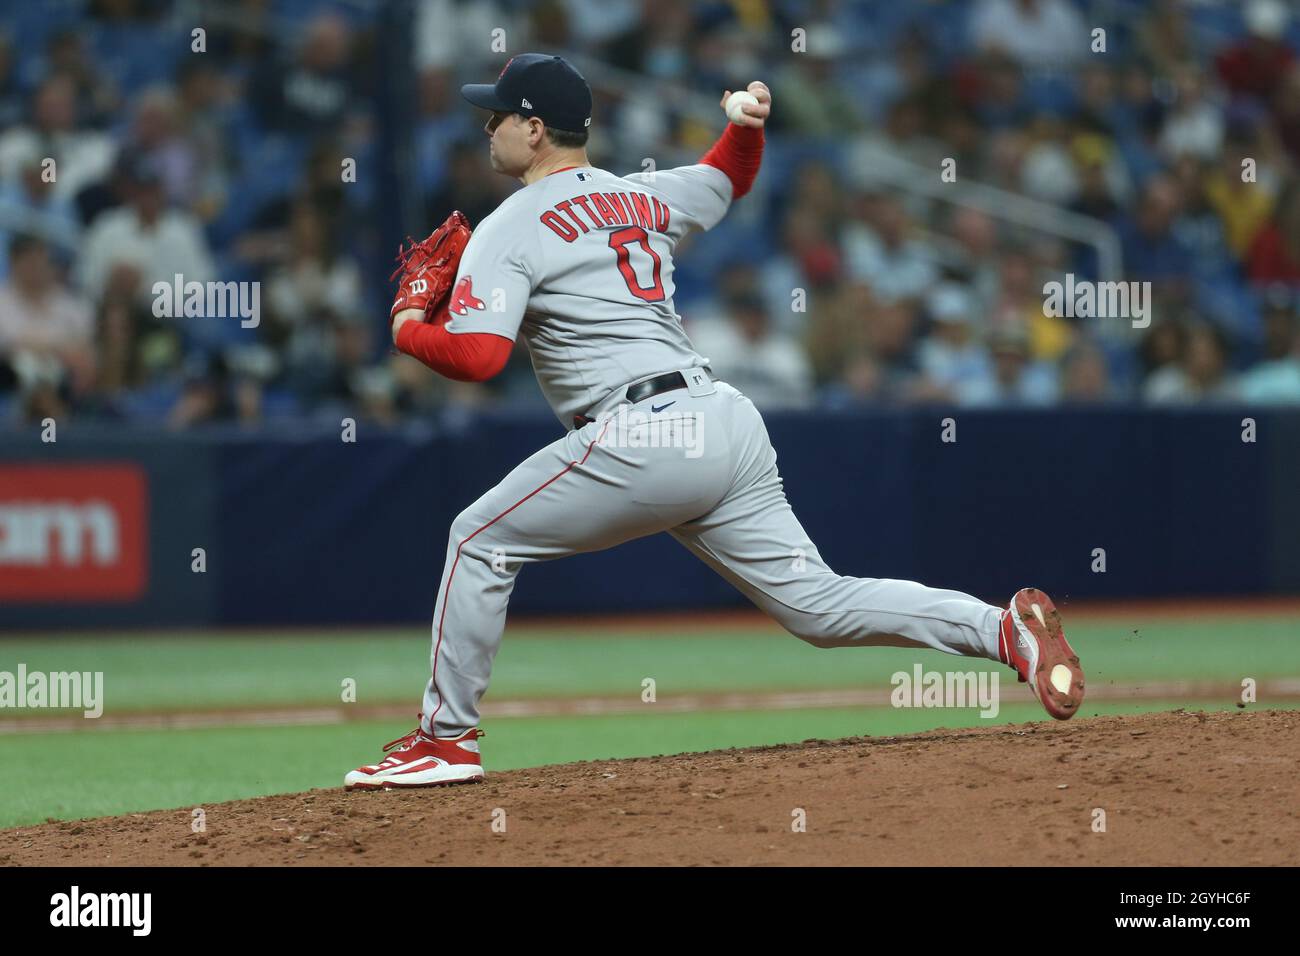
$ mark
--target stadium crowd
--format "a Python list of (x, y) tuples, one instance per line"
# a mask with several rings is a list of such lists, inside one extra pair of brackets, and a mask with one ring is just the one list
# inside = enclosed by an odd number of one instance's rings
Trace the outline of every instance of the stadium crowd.
[[(479, 114), (459, 100), (458, 85), (496, 74), (510, 52), (544, 48), (615, 68), (589, 71), (596, 93), (592, 159), (618, 172), (690, 160), (705, 150), (724, 122), (670, 91), (716, 96), (761, 77), (775, 93), (766, 162), (756, 190), (713, 232), (692, 238), (678, 260), (676, 305), (700, 351), (762, 408), (878, 406), (928, 402), (970, 407), (1112, 403), (1300, 403), (1300, 20), (1284, 0), (1089, 3), (1053, 0), (688, 3), (684, 0), (417, 0), (410, 29), (389, 22), (393, 7), (365, 1), (230, 0), (208, 19), (183, 0), (53, 0), (5, 7), (0, 42), (0, 423), (15, 428), (49, 417), (191, 426), (204, 422), (337, 421), (341, 412), (384, 422), (473, 406), (540, 406), (522, 344), (504, 376), (484, 387), (445, 382), (391, 349), (386, 336), (389, 259), (398, 238), (375, 211), (398, 195), (419, 197), (414, 220), (426, 231), (457, 207), (478, 223), (517, 185), (490, 171)], [(1145, 320), (1048, 315), (1043, 285), (1069, 274), (1084, 282), (1108, 277), (1152, 284)], [(157, 315), (155, 281), (259, 282), (260, 321)], [(1104, 276), (1097, 248), (1015, 213), (1017, 196), (1105, 223), (1122, 254), (1122, 276)], [(1007, 210), (966, 200), (972, 182), (1002, 190)], [(410, 70), (393, 70), (388, 39), (407, 36)], [(392, 180), (383, 159), (395, 146), (411, 156)], [(392, 103), (393, 76), (409, 78), (409, 102)], [(193, 50), (195, 25), (204, 25), (203, 51)]]

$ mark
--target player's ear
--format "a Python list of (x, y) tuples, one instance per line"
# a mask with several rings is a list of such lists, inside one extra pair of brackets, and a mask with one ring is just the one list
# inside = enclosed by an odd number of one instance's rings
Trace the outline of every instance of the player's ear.
[(529, 141), (530, 145), (535, 147), (540, 145), (545, 135), (545, 125), (541, 120), (535, 117), (530, 117), (527, 121), (529, 125)]

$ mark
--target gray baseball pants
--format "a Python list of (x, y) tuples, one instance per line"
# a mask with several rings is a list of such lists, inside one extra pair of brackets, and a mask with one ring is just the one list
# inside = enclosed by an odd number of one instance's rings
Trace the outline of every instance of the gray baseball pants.
[(876, 646), (925, 647), (952, 654), (998, 659), (997, 639), (1001, 610), (962, 592), (936, 589), (909, 581), (841, 576), (828, 567), (789, 506), (765, 425), (751, 401), (731, 386), (718, 382), (664, 393), (633, 405), (613, 403), (588, 413), (598, 420), (568, 433), (525, 460), (453, 521), (433, 622), (432, 675), (424, 692), (422, 721), (425, 731), (451, 737), (479, 724), (478, 702), (487, 688), (494, 659), (502, 639), (508, 602), (519, 570), (526, 564), (610, 547), (665, 530), (795, 636), (817, 647)]

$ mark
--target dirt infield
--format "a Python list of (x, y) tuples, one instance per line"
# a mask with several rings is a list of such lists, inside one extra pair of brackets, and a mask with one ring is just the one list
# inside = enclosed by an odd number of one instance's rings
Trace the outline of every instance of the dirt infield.
[[(0, 865), (423, 865), (902, 864), (1187, 865), (1295, 864), (1300, 861), (1300, 711), (1216, 713), (1178, 712), (932, 732), (906, 737), (859, 738), (687, 755), (573, 764), (491, 774), (483, 784), (407, 792), (354, 793), (320, 790), (206, 806), (206, 833), (193, 833), (189, 808), (0, 831)], [(1105, 832), (1093, 832), (1098, 809), (1105, 812)]]

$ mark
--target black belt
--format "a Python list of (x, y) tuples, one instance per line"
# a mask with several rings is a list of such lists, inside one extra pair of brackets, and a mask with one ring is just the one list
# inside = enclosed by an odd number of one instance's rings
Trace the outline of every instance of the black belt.
[[(625, 397), (626, 401), (634, 404), (663, 393), (687, 387), (686, 379), (680, 371), (674, 371), (628, 386)], [(575, 430), (595, 421), (595, 419), (582, 414), (573, 417)], [(704, 371), (712, 377), (711, 370), (705, 366)]]

